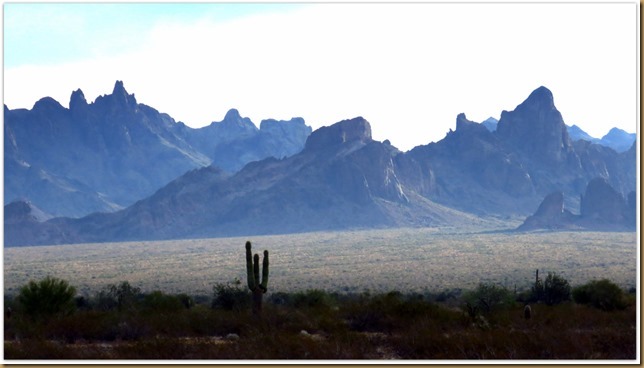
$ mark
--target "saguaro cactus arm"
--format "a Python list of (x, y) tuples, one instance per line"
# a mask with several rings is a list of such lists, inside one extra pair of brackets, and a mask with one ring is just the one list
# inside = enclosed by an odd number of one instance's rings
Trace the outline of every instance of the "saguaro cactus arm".
[(263, 258), (262, 271), (262, 281), (260, 287), (263, 291), (264, 292), (268, 291), (267, 290), (267, 286), (269, 273), (269, 254), (267, 250), (264, 250)]
[(260, 286), (260, 282), (259, 265), (259, 255), (257, 254), (254, 255), (253, 269), (254, 279), (255, 287), (256, 287)]
[(247, 280), (248, 286), (250, 290), (254, 290), (256, 286), (253, 269), (253, 259), (251, 249), (251, 242), (247, 241), (245, 246), (246, 248), (246, 256), (247, 276)]

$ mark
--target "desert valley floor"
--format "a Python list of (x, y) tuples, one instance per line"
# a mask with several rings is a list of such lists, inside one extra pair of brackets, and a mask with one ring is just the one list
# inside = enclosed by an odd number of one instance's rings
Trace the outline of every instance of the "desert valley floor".
[(608, 278), (624, 288), (636, 286), (637, 238), (635, 232), (545, 232), (533, 233), (473, 232), (428, 228), (312, 233), (276, 236), (71, 245), (10, 248), (4, 248), (4, 294), (13, 294), (29, 280), (37, 280), (49, 275), (68, 280), (80, 293), (91, 295), (107, 285), (127, 281), (145, 291), (158, 290), (175, 293), (183, 292), (195, 295), (211, 295), (213, 284), (245, 279), (244, 242), (251, 240), (255, 251), (269, 249), (271, 260), (271, 291), (295, 291), (313, 289), (342, 292), (383, 291), (395, 290), (423, 292), (459, 288), (472, 288), (480, 282), (494, 282), (509, 288), (528, 289), (533, 281), (536, 268), (544, 275), (553, 271), (568, 279), (573, 286), (595, 279)]

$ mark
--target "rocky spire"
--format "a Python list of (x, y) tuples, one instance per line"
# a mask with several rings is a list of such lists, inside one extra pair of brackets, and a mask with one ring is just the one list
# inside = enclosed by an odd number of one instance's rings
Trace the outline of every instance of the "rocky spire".
[(571, 141), (568, 134), (567, 129), (561, 114), (555, 107), (553, 96), (551, 91), (542, 86), (533, 91), (526, 100), (519, 105), (512, 111), (503, 111), (496, 130), (497, 137), (508, 145), (548, 165), (564, 161), (569, 162), (575, 158), (569, 157), (574, 154)]

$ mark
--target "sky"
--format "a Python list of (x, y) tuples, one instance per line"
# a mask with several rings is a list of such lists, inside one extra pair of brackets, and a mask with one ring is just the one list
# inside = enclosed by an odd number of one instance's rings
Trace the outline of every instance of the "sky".
[(579, 3), (575, 2), (413, 3), (187, 3), (3, 3), (3, 101), (10, 109), (29, 108), (42, 97), (51, 96), (67, 108), (72, 91), (80, 88), (89, 102), (111, 92), (116, 80), (122, 80), (127, 91), (135, 94), (137, 101), (155, 108), (194, 128), (222, 120), (228, 109), (235, 108), (258, 125), (264, 119), (301, 117), (314, 129), (361, 115), (371, 123), (374, 140), (389, 140), (402, 151), (443, 138), (450, 129), (455, 129), (456, 115), (464, 112), (469, 120), (479, 122), (515, 108), (538, 86), (546, 86), (554, 94), (555, 104), (568, 125), (576, 124), (594, 137), (603, 137), (612, 126), (636, 133), (639, 119), (638, 1)]

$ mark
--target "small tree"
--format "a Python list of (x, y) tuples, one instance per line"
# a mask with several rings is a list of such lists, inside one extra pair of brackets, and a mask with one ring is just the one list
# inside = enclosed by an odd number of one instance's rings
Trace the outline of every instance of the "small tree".
[(506, 307), (512, 306), (514, 303), (513, 293), (504, 287), (489, 283), (480, 283), (475, 290), (465, 293), (463, 296), (468, 313), (473, 317), (480, 312), (480, 313), (487, 314), (493, 311)]
[(218, 283), (213, 286), (213, 292), (214, 296), (211, 307), (215, 309), (234, 310), (236, 311), (245, 309), (250, 305), (249, 292), (241, 287), (241, 282), (239, 279), (235, 279), (232, 283)]
[(530, 299), (534, 302), (537, 302), (543, 298), (544, 286), (540, 278), (539, 277), (539, 270), (537, 269), (536, 271), (535, 282), (532, 288), (531, 289), (531, 294), (532, 294)]
[(544, 286), (543, 291), (543, 298), (544, 302), (548, 305), (560, 304), (571, 299), (571, 288), (567, 280), (560, 276), (555, 273), (548, 273)]
[(623, 298), (623, 292), (617, 285), (607, 279), (598, 280), (593, 280), (586, 284), (573, 288), (572, 295), (575, 302), (581, 304), (588, 304), (596, 308), (608, 311), (616, 309), (623, 309), (627, 306)]
[(75, 299), (76, 289), (66, 281), (53, 277), (47, 276), (46, 278), (38, 282), (32, 280), (26, 285), (21, 288), (17, 300), (22, 310), (27, 315), (33, 318), (47, 318), (56, 315), (67, 314), (72, 313), (75, 309)]
[(116, 308), (120, 311), (128, 309), (133, 306), (140, 294), (140, 288), (131, 286), (128, 281), (124, 281), (117, 285), (113, 284), (108, 285), (96, 295), (96, 303), (99, 309), (108, 310)]

